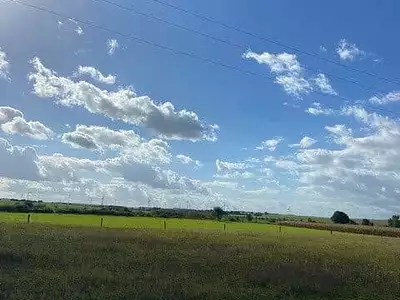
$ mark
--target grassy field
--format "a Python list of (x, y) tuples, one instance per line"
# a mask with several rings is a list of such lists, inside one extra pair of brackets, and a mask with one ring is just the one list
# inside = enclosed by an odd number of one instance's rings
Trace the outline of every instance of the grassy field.
[(331, 236), (322, 231), (293, 228), (279, 235), (276, 231), (252, 232), (248, 231), (184, 230), (87, 228), (34, 224), (1, 223), (0, 228), (0, 299), (16, 300), (45, 299), (256, 299), (397, 299), (400, 294), (400, 239), (339, 233)]
[(288, 221), (278, 222), (277, 221), (276, 225), (289, 226), (300, 228), (316, 229), (320, 230), (351, 233), (382, 236), (395, 237), (400, 237), (400, 229), (398, 228), (377, 226), (350, 225), (339, 224), (317, 223), (300, 222)]
[[(162, 229), (165, 221), (168, 229), (195, 229), (204, 230), (208, 229), (217, 230), (223, 230), (225, 224), (228, 231), (232, 230), (235, 231), (239, 230), (250, 231), (277, 231), (279, 226), (265, 224), (249, 223), (225, 223), (216, 221), (208, 220), (182, 219), (168, 219), (160, 218), (138, 217), (105, 216), (89, 215), (55, 214), (49, 214), (31, 213), (30, 223), (34, 224), (65, 225), (92, 227), (100, 227), (102, 217), (103, 219), (103, 227), (112, 228), (132, 228), (155, 229)], [(27, 213), (0, 213), (0, 223), (27, 223)]]

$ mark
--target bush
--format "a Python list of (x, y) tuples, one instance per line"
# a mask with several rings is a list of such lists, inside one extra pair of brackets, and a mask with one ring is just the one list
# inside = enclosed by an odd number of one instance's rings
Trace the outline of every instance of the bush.
[(251, 214), (247, 214), (246, 216), (246, 220), (249, 222), (253, 221), (253, 215)]
[(225, 213), (223, 209), (220, 207), (214, 207), (213, 212), (214, 217), (218, 220), (222, 220), (221, 219)]
[(346, 213), (339, 211), (335, 211), (331, 218), (332, 221), (337, 224), (346, 224), (350, 223), (350, 221), (349, 217)]
[(399, 228), (400, 226), (400, 216), (396, 215), (393, 215), (388, 221), (388, 226), (390, 227), (394, 227)]
[(361, 225), (368, 226), (370, 226), (371, 223), (369, 219), (362, 219)]

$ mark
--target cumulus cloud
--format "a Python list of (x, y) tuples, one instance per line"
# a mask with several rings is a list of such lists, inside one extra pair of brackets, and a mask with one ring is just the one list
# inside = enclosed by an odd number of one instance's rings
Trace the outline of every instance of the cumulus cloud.
[(374, 104), (378, 104), (380, 105), (389, 104), (395, 102), (400, 101), (400, 91), (393, 91), (385, 95), (381, 95), (375, 96), (369, 99), (369, 103), (370, 102)]
[(115, 178), (120, 178), (125, 182), (139, 183), (155, 189), (165, 190), (166, 193), (170, 192), (179, 193), (196, 193), (205, 195), (209, 194), (209, 190), (202, 182), (182, 176), (171, 170), (165, 169), (158, 165), (153, 165), (149, 162), (138, 157), (127, 154), (123, 154), (117, 157), (103, 160), (94, 160), (68, 157), (58, 154), (47, 156), (38, 156), (38, 163), (41, 169), (41, 180), (51, 181), (80, 182), (84, 182), (89, 178), (93, 180), (107, 184)]
[(242, 179), (246, 180), (247, 179), (251, 179), (255, 177), (255, 174), (249, 171), (232, 171), (234, 172), (218, 173), (215, 176), (215, 178), (222, 179), (227, 179), (231, 180), (238, 179)]
[(182, 154), (179, 154), (175, 157), (183, 164), (193, 164), (198, 167), (202, 167), (202, 163), (198, 160), (194, 160), (190, 157)]
[(108, 54), (111, 56), (115, 53), (116, 49), (120, 48), (119, 47), (119, 44), (117, 40), (115, 39), (109, 39), (107, 42)]
[(320, 90), (323, 93), (334, 95), (338, 94), (331, 85), (328, 78), (323, 74), (317, 74), (317, 76), (311, 78), (307, 78), (303, 69), (295, 54), (282, 53), (278, 54), (273, 54), (266, 52), (260, 54), (250, 51), (245, 52), (242, 56), (247, 59), (253, 59), (259, 63), (267, 65), (270, 69), (271, 73), (275, 75), (275, 83), (280, 84), (288, 94), (298, 97), (307, 94), (316, 89)]
[(310, 137), (306, 136), (302, 138), (298, 144), (292, 144), (288, 146), (290, 147), (298, 147), (303, 149), (308, 148), (315, 144), (318, 141)]
[(78, 68), (77, 75), (88, 75), (93, 79), (99, 82), (110, 85), (115, 84), (116, 80), (116, 78), (115, 76), (110, 74), (106, 76), (103, 75), (100, 71), (93, 67), (89, 66), (79, 66)]
[(16, 179), (35, 180), (39, 180), (41, 177), (40, 169), (38, 165), (38, 157), (34, 148), (30, 147), (20, 147), (11, 145), (7, 140), (0, 138), (0, 177), (6, 177)]
[(340, 58), (340, 59), (345, 60), (351, 61), (358, 57), (362, 58), (366, 56), (366, 52), (362, 50), (361, 50), (354, 44), (350, 43), (345, 39), (341, 39), (343, 40), (340, 40), (337, 48), (336, 51)]
[(130, 124), (149, 128), (159, 136), (166, 139), (177, 140), (184, 140), (197, 141), (201, 140), (216, 141), (218, 125), (209, 125), (199, 119), (199, 117), (194, 112), (186, 110), (177, 111), (173, 105), (169, 102), (157, 104), (147, 96), (139, 96), (130, 88), (113, 91), (102, 90), (95, 86), (85, 81), (75, 82), (68, 78), (60, 76), (55, 72), (45, 67), (37, 57), (31, 61), (35, 71), (29, 75), (29, 80), (33, 82), (34, 92), (37, 96), (44, 98), (55, 98), (59, 104), (66, 106), (81, 106), (87, 109), (89, 112), (104, 115), (112, 119), (118, 119)]
[(80, 36), (84, 34), (84, 33), (83, 29), (79, 26), (78, 25), (76, 29), (75, 30), (75, 32), (78, 33), (76, 34)]
[(256, 147), (257, 150), (262, 150), (267, 149), (270, 151), (275, 151), (277, 147), (284, 139), (281, 137), (277, 137), (275, 138), (263, 141), (260, 146)]
[(62, 138), (62, 142), (70, 145), (74, 148), (81, 148), (97, 150), (99, 147), (91, 136), (84, 133), (77, 131), (79, 132), (70, 132), (63, 134)]
[(165, 141), (154, 139), (147, 141), (142, 138), (133, 131), (131, 130), (113, 130), (109, 128), (100, 126), (95, 126), (77, 125), (75, 131), (66, 133), (63, 134), (62, 139), (63, 142), (70, 145), (75, 148), (82, 148), (90, 150), (106, 151), (107, 150), (118, 150), (126, 156), (137, 161), (144, 162), (148, 164), (157, 163), (169, 163), (171, 159), (171, 155), (169, 152), (169, 146)]
[(311, 107), (308, 108), (304, 111), (306, 112), (313, 115), (333, 115), (335, 114), (335, 110), (328, 108), (323, 108), (321, 104), (317, 102), (314, 102)]
[(338, 93), (334, 90), (325, 74), (319, 73), (315, 78), (314, 76), (313, 80), (315, 84), (322, 93), (333, 95), (337, 95)]
[(275, 82), (282, 86), (287, 93), (295, 96), (299, 96), (303, 94), (308, 94), (312, 89), (309, 81), (304, 78), (303, 69), (300, 64), (298, 60), (296, 55), (287, 53), (273, 54), (266, 52), (260, 54), (250, 51), (250, 50), (243, 54), (243, 57), (247, 59), (252, 59), (256, 60), (260, 64), (265, 64), (269, 67), (271, 72), (276, 75)]
[[(334, 146), (330, 149), (300, 149), (296, 155), (295, 159), (286, 166), (296, 169), (297, 182), (300, 186), (299, 191), (306, 191), (310, 196), (314, 195), (320, 199), (332, 203), (337, 201), (335, 205), (346, 205), (344, 199), (352, 203), (354, 207), (370, 206), (380, 210), (396, 211), (400, 206), (397, 201), (398, 181), (400, 177), (400, 164), (396, 163), (400, 160), (400, 124), (394, 120), (375, 113), (370, 113), (360, 106), (350, 106), (342, 109), (341, 115), (353, 118), (369, 130), (361, 131), (355, 130), (343, 124), (334, 125), (325, 127)], [(270, 161), (278, 162), (280, 160), (271, 158)]]
[(216, 161), (216, 167), (218, 172), (225, 172), (235, 170), (243, 170), (247, 168), (248, 168), (248, 164), (241, 162), (232, 162), (222, 161), (218, 159)]
[(4, 107), (0, 107), (0, 125), (11, 121), (12, 120), (17, 117), (23, 117), (23, 113), (20, 111), (16, 109), (11, 107), (3, 106)]
[(6, 53), (3, 51), (2, 50), (1, 46), (0, 49), (0, 78), (7, 79), (9, 79), (8, 75), (9, 73), (9, 69), (10, 63), (8, 62)]
[(46, 140), (50, 138), (54, 134), (53, 131), (41, 123), (37, 121), (27, 121), (25, 120), (22, 112), (16, 109), (9, 107), (0, 107), (0, 126), (3, 132), (7, 134), (19, 134), (24, 135), (30, 137), (34, 139), (42, 140)]

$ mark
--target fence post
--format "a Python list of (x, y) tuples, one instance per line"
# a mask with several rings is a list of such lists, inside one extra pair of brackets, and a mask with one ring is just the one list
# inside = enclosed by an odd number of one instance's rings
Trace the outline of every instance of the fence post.
[(167, 224), (165, 220), (164, 219), (163, 226), (164, 230), (166, 230), (167, 226)]
[(100, 223), (101, 227), (102, 228), (103, 228), (103, 224), (104, 220), (102, 216), (101, 221), (101, 225)]
[(333, 231), (332, 230), (330, 231), (331, 235), (333, 235)]
[(27, 220), (28, 225), (30, 222), (31, 215), (29, 214), (28, 213)]
[(226, 224), (224, 222), (224, 232), (226, 229)]
[(282, 229), (281, 225), (280, 227), (279, 225), (279, 233), (281, 233)]

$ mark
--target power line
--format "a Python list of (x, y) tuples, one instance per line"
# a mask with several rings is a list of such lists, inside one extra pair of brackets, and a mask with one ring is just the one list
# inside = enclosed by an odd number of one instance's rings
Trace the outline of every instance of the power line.
[[(131, 7), (124, 6), (114, 2), (107, 0), (91, 0), (97, 2), (103, 2), (112, 5), (121, 9), (126, 10), (132, 13), (138, 14), (157, 21), (182, 29), (213, 40), (218, 42), (223, 43), (236, 48), (239, 48), (242, 52), (247, 50), (246, 46), (234, 43), (230, 41), (213, 36), (190, 28), (172, 22), (155, 16), (150, 14), (144, 13), (135, 9)], [(327, 75), (332, 78), (335, 78), (339, 80), (358, 85), (366, 89), (373, 91), (374, 92), (385, 93), (387, 92), (376, 87), (371, 87), (353, 79), (350, 79), (324, 72)], [(320, 71), (304, 66), (301, 68), (314, 72), (320, 72)]]
[(320, 60), (345, 68), (354, 72), (361, 73), (370, 76), (375, 77), (382, 81), (393, 83), (397, 85), (400, 85), (399, 79), (392, 79), (378, 75), (367, 70), (355, 68), (336, 61), (328, 58), (322, 57), (315, 53), (300, 49), (300, 48), (281, 42), (277, 40), (256, 34), (233, 25), (228, 24), (218, 20), (195, 12), (161, 0), (149, 0), (168, 7), (172, 9), (176, 10), (195, 17), (204, 21), (215, 24), (220, 26), (263, 41), (274, 44), (281, 47), (309, 56), (314, 57)]
[[(181, 55), (201, 61), (202, 61), (228, 69), (233, 70), (240, 73), (269, 79), (274, 80), (272, 76), (257, 73), (239, 68), (235, 66), (230, 65), (204, 57), (192, 53), (179, 50), (163, 45), (141, 38), (102, 26), (92, 22), (76, 18), (62, 14), (50, 9), (35, 5), (23, 2), (19, 0), (8, 0), (10, 1), (32, 9), (50, 14), (61, 18), (67, 20), (73, 19), (75, 21), (90, 27), (98, 29), (107, 32), (132, 40), (132, 41), (148, 45), (164, 50), (168, 51), (177, 55)], [(339, 95), (326, 94), (318, 91), (313, 92), (322, 96), (330, 96), (335, 97), (348, 102), (353, 102), (353, 101), (343, 96)], [(362, 104), (366, 107), (380, 111), (384, 113), (391, 114), (395, 114), (395, 112), (368, 105), (369, 104)]]
[[(134, 14), (140, 15), (145, 17), (186, 31), (205, 37), (214, 41), (222, 43), (227, 45), (231, 47), (237, 48), (244, 52), (249, 48), (245, 46), (240, 44), (234, 43), (228, 40), (216, 37), (191, 28), (186, 27), (170, 21), (154, 16), (154, 15), (142, 12), (136, 9), (131, 6), (126, 6), (107, 0), (91, 0), (94, 2), (102, 2)], [(324, 72), (324, 74), (330, 77), (353, 84), (357, 85), (374, 92), (385, 93), (387, 92), (383, 90), (372, 86), (366, 85), (356, 80), (343, 77), (335, 75), (330, 73)], [(318, 70), (304, 66), (302, 66), (303, 69), (308, 70), (314, 72), (321, 73)]]

